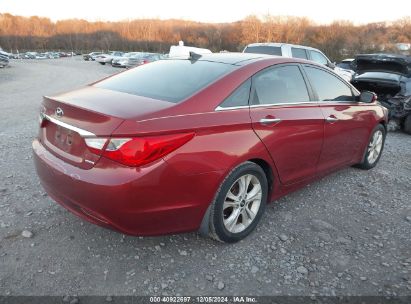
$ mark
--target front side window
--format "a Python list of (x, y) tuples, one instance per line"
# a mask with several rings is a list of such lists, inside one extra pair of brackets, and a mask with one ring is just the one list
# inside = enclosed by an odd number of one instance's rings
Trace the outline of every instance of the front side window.
[(248, 79), (248, 80), (238, 87), (232, 94), (224, 100), (224, 102), (219, 106), (223, 108), (231, 107), (248, 106), (249, 101), (249, 97), (251, 85), (251, 79)]
[(326, 57), (319, 52), (315, 51), (310, 51), (312, 61), (316, 62), (323, 65), (327, 65), (328, 63), (328, 61)]
[(291, 50), (293, 59), (294, 58), (308, 59), (306, 50), (301, 48), (296, 48), (292, 47)]
[(354, 101), (355, 98), (352, 93), (351, 88), (347, 86), (344, 82), (335, 76), (330, 73), (318, 68), (308, 66), (304, 66), (306, 71), (309, 79), (312, 85), (316, 91), (318, 95), (320, 101)]
[(252, 102), (254, 104), (278, 104), (287, 103), (306, 102), (310, 101), (309, 95), (307, 89), (304, 79), (298, 66), (294, 65), (287, 65), (285, 66), (279, 66), (265, 70), (253, 77), (253, 88), (254, 86)]

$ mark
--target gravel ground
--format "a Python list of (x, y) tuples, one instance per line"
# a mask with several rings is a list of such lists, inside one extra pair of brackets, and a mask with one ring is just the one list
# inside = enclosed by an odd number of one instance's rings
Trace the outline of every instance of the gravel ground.
[(12, 62), (11, 67), (0, 70), (0, 295), (201, 295), (411, 295), (411, 136), (397, 132), (389, 133), (384, 153), (378, 166), (369, 172), (348, 168), (325, 178), (268, 206), (258, 229), (246, 239), (234, 245), (221, 244), (194, 233), (159, 237), (130, 237), (84, 222), (53, 202), (44, 192), (35, 173), (31, 155), (31, 142), (37, 131), (37, 117), (42, 95), (48, 95), (75, 88), (116, 72), (118, 69), (76, 59)]

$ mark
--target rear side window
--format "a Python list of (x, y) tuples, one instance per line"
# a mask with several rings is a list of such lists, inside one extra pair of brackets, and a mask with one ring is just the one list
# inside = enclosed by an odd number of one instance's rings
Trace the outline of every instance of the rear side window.
[(316, 62), (323, 65), (327, 65), (328, 61), (326, 57), (320, 53), (316, 51), (310, 51), (312, 61)]
[(293, 59), (294, 58), (308, 59), (307, 53), (305, 49), (300, 48), (296, 48), (292, 47), (291, 50)]
[(318, 95), (320, 101), (354, 101), (355, 98), (352, 93), (351, 88), (347, 86), (344, 82), (335, 76), (330, 73), (314, 67), (306, 66), (305, 65), (305, 69), (308, 75), (309, 79), (311, 83), (314, 87)]
[(93, 86), (100, 88), (136, 95), (177, 103), (190, 96), (236, 68), (235, 66), (227, 64), (206, 61), (174, 60), (161, 60), (140, 66), (119, 74), (97, 83)]
[(241, 85), (227, 98), (225, 100), (220, 106), (220, 107), (225, 108), (230, 107), (247, 106), (249, 102), (249, 97), (251, 85), (251, 79), (249, 79)]
[(269, 46), (248, 46), (244, 51), (244, 53), (249, 53), (264, 54), (273, 55), (282, 56), (282, 54), (281, 47)]
[(253, 104), (270, 104), (285, 103), (306, 102), (310, 101), (306, 85), (300, 70), (297, 65), (288, 65), (286, 66), (282, 66), (276, 67), (263, 71), (255, 76), (254, 75), (253, 82), (254, 90), (252, 101)]

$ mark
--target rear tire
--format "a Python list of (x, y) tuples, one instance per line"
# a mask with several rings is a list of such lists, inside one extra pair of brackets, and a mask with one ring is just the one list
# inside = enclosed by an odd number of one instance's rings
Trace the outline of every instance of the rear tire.
[(411, 135), (411, 114), (407, 114), (409, 115), (405, 118), (403, 125), (403, 131), (406, 133)]
[(209, 222), (209, 236), (212, 238), (221, 242), (232, 243), (239, 241), (247, 236), (253, 231), (263, 215), (267, 201), (268, 189), (268, 184), (266, 176), (262, 168), (255, 163), (246, 161), (232, 170), (223, 181), (218, 190), (212, 203)]
[(386, 135), (386, 131), (383, 125), (379, 124), (373, 129), (371, 136), (365, 152), (364, 157), (361, 163), (357, 164), (356, 167), (364, 170), (368, 170), (374, 168), (378, 162), (382, 154), (385, 142)]

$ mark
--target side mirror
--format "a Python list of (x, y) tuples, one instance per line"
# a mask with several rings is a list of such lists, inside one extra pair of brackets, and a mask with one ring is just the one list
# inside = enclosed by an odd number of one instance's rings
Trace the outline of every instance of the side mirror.
[(330, 68), (331, 69), (335, 69), (336, 65), (335, 64), (331, 62), (327, 62), (326, 66)]
[(362, 102), (367, 103), (371, 103), (377, 100), (377, 96), (374, 92), (368, 91), (362, 91), (359, 97), (359, 101)]

